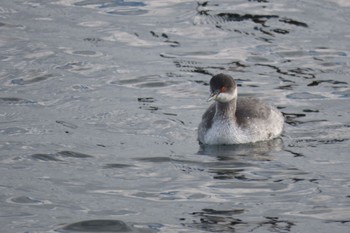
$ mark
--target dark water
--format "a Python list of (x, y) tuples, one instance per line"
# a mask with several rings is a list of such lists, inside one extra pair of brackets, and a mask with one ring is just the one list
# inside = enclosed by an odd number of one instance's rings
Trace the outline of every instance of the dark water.
[[(247, 232), (348, 232), (350, 228), (350, 90), (349, 86), (350, 68), (350, 3), (345, 0), (320, 0), (282, 1), (278, 0), (190, 1), (55, 0), (49, 1), (30, 0), (26, 1), (1, 1), (0, 7), (0, 232)], [(280, 139), (253, 145), (200, 148), (196, 140), (196, 128), (207, 105), (208, 83), (211, 75), (223, 72), (233, 75), (237, 80), (242, 94), (256, 96), (274, 104), (284, 113), (286, 120), (285, 132)]]

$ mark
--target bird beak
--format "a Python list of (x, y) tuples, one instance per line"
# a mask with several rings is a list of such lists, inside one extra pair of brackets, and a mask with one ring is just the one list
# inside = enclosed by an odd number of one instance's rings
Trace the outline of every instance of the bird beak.
[(220, 93), (220, 91), (216, 91), (212, 92), (209, 96), (208, 101), (207, 99), (208, 102), (212, 100), (215, 100)]

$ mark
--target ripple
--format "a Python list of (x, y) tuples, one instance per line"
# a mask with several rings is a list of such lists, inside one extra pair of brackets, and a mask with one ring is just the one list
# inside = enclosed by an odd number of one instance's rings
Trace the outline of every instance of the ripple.
[(5, 135), (17, 135), (24, 134), (28, 132), (28, 130), (18, 127), (9, 127), (7, 128), (0, 128), (0, 134)]
[(230, 193), (236, 197), (241, 197), (249, 195), (250, 196), (255, 196), (258, 194), (261, 196), (268, 196), (272, 193), (277, 192), (289, 191), (290, 187), (290, 185), (281, 183), (265, 182), (255, 182), (251, 181), (248, 183), (219, 183), (211, 185), (210, 188), (212, 188), (220, 190), (221, 195), (225, 196), (225, 193)]
[(96, 6), (100, 8), (114, 7), (123, 6), (145, 6), (145, 3), (141, 2), (131, 1), (115, 0), (117, 1), (109, 0), (82, 0), (84, 1), (80, 1), (73, 4), (76, 6), (88, 6), (92, 5)]
[[(250, 14), (248, 13), (244, 14), (233, 12), (224, 12), (214, 13), (218, 11), (212, 9), (219, 5), (214, 4), (210, 5), (207, 1), (203, 3), (199, 3), (196, 10), (197, 14), (194, 18), (193, 23), (196, 25), (211, 25), (217, 29), (225, 30), (225, 31), (238, 33), (247, 36), (252, 36), (256, 38), (270, 43), (272, 38), (279, 34), (281, 35), (290, 34), (290, 27), (297, 27), (308, 28), (308, 24), (291, 18), (283, 17), (273, 14)], [(247, 30), (247, 21), (252, 23), (251, 30)], [(255, 33), (254, 34), (254, 30), (258, 32), (267, 37), (261, 37)]]
[(95, 90), (95, 88), (93, 87), (82, 84), (75, 84), (71, 86), (71, 89), (74, 91), (83, 92), (87, 92)]
[(94, 45), (97, 46), (101, 41), (102, 43), (102, 39), (95, 37), (88, 37), (83, 39), (85, 42), (89, 42)]
[(42, 161), (63, 161), (70, 158), (77, 159), (81, 159), (92, 158), (93, 156), (86, 154), (78, 152), (70, 151), (60, 151), (60, 152), (49, 154), (34, 154), (30, 156), (32, 159)]
[(98, 54), (94, 51), (85, 50), (83, 51), (74, 51), (73, 54), (83, 56), (98, 56)]
[(328, 222), (342, 222), (347, 223), (345, 222), (350, 222), (350, 218), (344, 216), (349, 216), (350, 210), (350, 208), (348, 207), (329, 208), (323, 207), (315, 207), (314, 209), (301, 211), (299, 212), (295, 211), (287, 213), (287, 214), (295, 216), (309, 217), (314, 218), (325, 220)]
[(152, 97), (140, 97), (136, 100), (138, 100), (138, 102), (145, 103), (151, 103), (155, 102), (155, 99)]
[(176, 190), (176, 189), (157, 191), (151, 191), (129, 190), (107, 190), (109, 189), (103, 190), (94, 190), (89, 192), (94, 193), (109, 195), (121, 196), (131, 198), (141, 199), (155, 201), (186, 201), (184, 200), (201, 201), (207, 200), (216, 201), (222, 201), (224, 200), (217, 196), (212, 198), (213, 192), (208, 188), (203, 188), (197, 189), (199, 188), (187, 188), (184, 190)]
[(155, 102), (155, 99), (152, 97), (140, 97), (137, 99), (140, 104), (140, 109), (148, 110), (152, 112), (159, 110), (160, 108), (156, 106), (151, 105), (149, 104)]
[(307, 28), (308, 26), (309, 25), (303, 22), (288, 18), (284, 17), (284, 18), (279, 19), (279, 21), (284, 23), (289, 24), (296, 26), (303, 27)]
[(295, 50), (291, 49), (287, 50), (284, 50), (277, 52), (277, 54), (285, 58), (290, 58), (288, 59), (296, 58), (315, 57), (322, 58), (341, 57), (346, 57), (347, 55), (345, 52), (332, 49), (328, 48), (315, 48), (317, 49), (309, 50)]
[(156, 201), (182, 201), (187, 200), (198, 201), (202, 201), (210, 199), (212, 199), (211, 197), (212, 193), (206, 192), (203, 190), (197, 190), (189, 188), (185, 189), (187, 190), (165, 190), (161, 192), (150, 192), (142, 191), (130, 193), (129, 195), (133, 197), (138, 198)]
[(14, 14), (18, 12), (19, 11), (12, 8), (10, 8), (2, 7), (1, 5), (0, 9), (0, 13), (5, 14)]
[(6, 28), (18, 28), (23, 29), (26, 28), (22, 25), (18, 25), (6, 23), (0, 21), (0, 29), (1, 27)]
[(111, 220), (105, 219), (107, 220), (91, 220), (73, 223), (62, 228), (63, 232), (65, 231), (82, 232), (132, 232), (133, 230), (131, 226), (120, 220)]
[(155, 163), (167, 163), (172, 161), (172, 159), (168, 157), (146, 157), (142, 158), (138, 158), (135, 160), (140, 161)]
[(92, 158), (93, 156), (86, 154), (78, 152), (70, 151), (61, 151), (57, 153), (59, 156), (69, 158)]
[(109, 25), (110, 23), (106, 21), (101, 21), (95, 20), (97, 21), (85, 21), (78, 24), (78, 25), (86, 27), (97, 27), (95, 28), (105, 27)]
[[(84, 57), (99, 57), (104, 55), (100, 52), (98, 52), (90, 50), (76, 50), (69, 48), (60, 48), (65, 51), (64, 52), (68, 54), (81, 56)], [(90, 38), (86, 38), (83, 40), (87, 41), (92, 42), (95, 44), (96, 44), (102, 40), (95, 39), (95, 40)]]
[(235, 228), (241, 224), (246, 225), (247, 223), (239, 219), (239, 215), (246, 211), (243, 209), (218, 210), (212, 209), (202, 209), (201, 211), (191, 212), (191, 216), (196, 219), (200, 219), (200, 222), (194, 221), (191, 223), (185, 223), (188, 227), (213, 232), (236, 232)]
[(147, 14), (148, 12), (148, 10), (140, 9), (134, 8), (136, 9), (123, 9), (113, 10), (109, 10), (106, 12), (110, 14), (123, 15), (140, 15)]
[(43, 50), (44, 51), (39, 51), (33, 52), (24, 56), (25, 58), (30, 59), (36, 59), (45, 58), (55, 54), (53, 51)]
[(308, 100), (313, 99), (325, 99), (326, 97), (320, 94), (315, 94), (307, 92), (298, 92), (300, 93), (296, 93), (288, 94), (286, 97), (290, 99), (296, 99), (296, 100), (300, 99), (304, 99)]
[(73, 129), (77, 129), (78, 127), (78, 126), (72, 123), (60, 120), (56, 120), (56, 123), (68, 128)]
[(154, 47), (159, 46), (166, 43), (162, 42), (152, 42), (144, 40), (140, 38), (139, 38), (137, 34), (131, 34), (127, 32), (119, 31), (113, 31), (108, 33), (111, 35), (103, 37), (102, 38), (103, 40), (113, 42), (119, 42), (127, 44), (130, 46), (137, 47)]
[(26, 196), (20, 196), (18, 197), (14, 197), (7, 200), (7, 202), (11, 203), (27, 205), (42, 205), (51, 204), (51, 202), (46, 200), (45, 201), (39, 200)]
[[(220, 214), (220, 210), (218, 213), (212, 214), (210, 210), (204, 209), (202, 211), (196, 212), (191, 213), (192, 222), (184, 222), (183, 224), (191, 228), (207, 232), (207, 231), (212, 232), (292, 232), (292, 227), (297, 224), (293, 222), (279, 217), (271, 217), (267, 216), (256, 219), (253, 221), (245, 221), (241, 218), (245, 216), (236, 215), (240, 212), (237, 209), (237, 213), (231, 214)], [(187, 219), (181, 219), (184, 221)]]
[(323, 83), (327, 83), (335, 85), (342, 85), (341, 87), (345, 85), (346, 88), (348, 85), (348, 83), (346, 82), (331, 80), (315, 80), (310, 83), (306, 85), (309, 86), (317, 86)]
[(164, 78), (159, 75), (147, 75), (145, 76), (140, 76), (135, 78), (121, 79), (117, 80), (119, 81), (111, 81), (110, 84), (117, 84), (123, 86), (133, 87), (140, 88), (158, 88), (165, 87), (178, 84), (180, 83), (179, 81), (165, 80), (164, 79)]
[(112, 163), (114, 164), (107, 164), (102, 167), (105, 169), (119, 169), (126, 168), (135, 167), (134, 165), (126, 164)]
[(1, 104), (16, 105), (28, 105), (39, 104), (35, 101), (26, 99), (19, 98), (17, 97), (0, 97), (0, 106)]
[(154, 38), (159, 39), (165, 43), (170, 45), (172, 47), (179, 47), (180, 45), (181, 44), (177, 41), (169, 39), (169, 38), (168, 34), (164, 33), (160, 34), (160, 35), (153, 31), (150, 31), (151, 34)]
[[(153, 233), (160, 232), (164, 225), (159, 223), (151, 223), (147, 224), (141, 223), (133, 223), (125, 222), (121, 220), (113, 219), (92, 219), (94, 220), (89, 220), (78, 222), (73, 223), (63, 227), (59, 229), (55, 229), (55, 231), (63, 233), (72, 232), (83, 232), (87, 233), (91, 232), (97, 233), (106, 232), (110, 233), (119, 232), (125, 232), (142, 233), (140, 232), (147, 233)], [(172, 230), (168, 232), (173, 232)]]
[(338, 91), (331, 93), (338, 96), (341, 98), (350, 98), (350, 89), (348, 89), (346, 90)]
[(218, 52), (209, 52), (199, 51), (195, 51), (193, 52), (175, 53), (161, 53), (160, 56), (164, 58), (172, 58), (187, 57), (198, 58), (209, 57), (217, 53)]
[(190, 60), (186, 60), (182, 59), (180, 60), (174, 60), (174, 63), (176, 67), (180, 69), (180, 71), (185, 72), (190, 72), (202, 74), (207, 75), (213, 75), (214, 73), (214, 71), (223, 70), (225, 69), (223, 63), (222, 65), (218, 65), (212, 66), (205, 64), (204, 63)]
[(55, 155), (47, 154), (34, 154), (30, 156), (32, 157), (31, 158), (35, 160), (44, 161), (63, 161), (55, 157)]
[(108, 14), (125, 15), (140, 15), (145, 14), (149, 11), (141, 8), (145, 6), (145, 3), (138, 1), (123, 1), (121, 0), (117, 1), (105, 0), (101, 1), (89, 0), (85, 0), (74, 3), (75, 6), (86, 7), (92, 7), (101, 10), (106, 13)]
[(30, 73), (21, 78), (12, 79), (10, 82), (11, 85), (29, 85), (44, 81), (55, 76), (56, 75), (48, 73), (45, 71), (31, 71)]
[(134, 215), (139, 213), (133, 211), (122, 209), (124, 210), (106, 210), (96, 211), (92, 211), (92, 210), (87, 213), (99, 216), (119, 216), (124, 215), (124, 216), (128, 215), (132, 215), (132, 214)]
[(285, 69), (278, 67), (274, 65), (268, 64), (255, 64), (258, 66), (266, 67), (270, 68), (274, 70), (279, 74), (281, 75), (285, 75), (291, 77), (297, 77), (305, 79), (313, 79), (317, 76), (315, 76), (316, 71), (314, 69), (310, 68), (303, 68), (297, 67), (299, 68), (293, 68), (285, 70)]
[(339, 6), (346, 7), (350, 7), (350, 2), (346, 0), (330, 0), (330, 1), (335, 3), (339, 5)]
[(11, 80), (11, 84), (20, 85), (34, 84), (35, 83), (44, 81), (55, 76), (52, 74), (45, 74), (43, 75), (42, 75), (34, 77), (24, 79), (20, 78), (21, 79), (15, 79)]
[(278, 18), (280, 16), (274, 15), (257, 15), (247, 14), (229, 13), (219, 13), (215, 15), (218, 18), (222, 21), (225, 22), (237, 22), (244, 21), (248, 20), (258, 24), (265, 24), (267, 20), (274, 18)]
[(78, 73), (84, 75), (90, 75), (94, 73), (108, 68), (108, 66), (104, 64), (92, 63), (91, 63), (84, 61), (72, 61), (63, 65), (57, 66), (56, 65), (56, 69), (67, 70), (74, 73)]
[[(291, 137), (291, 141), (288, 142), (288, 146), (292, 148), (298, 148), (315, 147), (323, 145), (338, 145), (346, 144), (350, 140), (349, 125), (347, 124), (341, 124), (327, 121), (323, 121), (322, 123), (315, 121), (313, 123), (311, 119), (312, 126), (306, 130), (298, 131), (294, 132), (290, 132), (289, 135)], [(303, 124), (304, 122), (296, 121), (296, 123), (292, 123), (291, 125)], [(290, 123), (287, 121), (288, 125)]]

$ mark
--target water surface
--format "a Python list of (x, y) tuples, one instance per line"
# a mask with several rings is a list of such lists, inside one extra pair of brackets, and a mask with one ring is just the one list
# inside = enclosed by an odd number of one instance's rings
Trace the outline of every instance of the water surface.
[[(349, 158), (350, 138), (349, 37), (350, 6), (347, 1), (335, 0), (272, 1), (268, 0), (205, 1), (188, 1), (56, 0), (48, 1), (31, 0), (27, 1), (5, 1), (0, 4), (0, 202), (0, 224), (3, 232), (269, 232), (347, 232), (350, 226), (350, 193)], [(207, 107), (208, 83), (211, 76), (222, 72), (227, 73), (237, 78), (240, 94), (256, 96), (277, 106), (285, 114), (286, 126), (282, 138), (257, 144), (220, 147), (200, 147), (196, 140), (196, 129), (202, 114)]]

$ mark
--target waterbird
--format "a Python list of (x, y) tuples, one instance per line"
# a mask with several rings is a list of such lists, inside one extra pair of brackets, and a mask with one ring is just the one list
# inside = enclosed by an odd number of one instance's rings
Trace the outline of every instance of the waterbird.
[(210, 81), (210, 95), (208, 101), (214, 100), (215, 102), (206, 110), (198, 127), (198, 140), (200, 144), (213, 145), (224, 145), (250, 143), (261, 141), (269, 140), (280, 136), (283, 130), (284, 118), (281, 112), (276, 108), (256, 98), (250, 97), (242, 97), (237, 95), (237, 85), (235, 81), (230, 75), (224, 74), (219, 74), (212, 77)]

